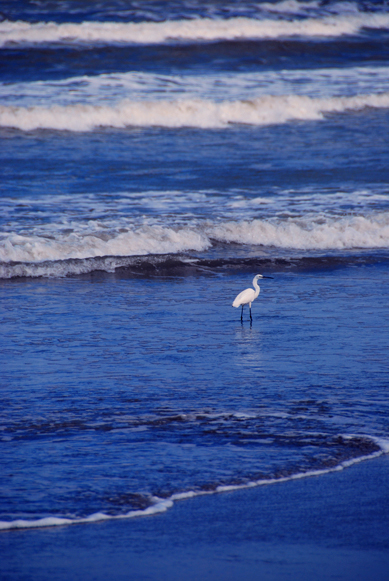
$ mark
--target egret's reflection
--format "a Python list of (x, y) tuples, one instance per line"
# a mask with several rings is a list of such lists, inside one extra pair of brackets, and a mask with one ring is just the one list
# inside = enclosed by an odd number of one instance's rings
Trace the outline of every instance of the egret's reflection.
[(255, 340), (257, 340), (261, 335), (259, 328), (259, 325), (252, 322), (247, 321), (236, 325), (235, 330), (235, 337), (239, 342), (246, 343), (250, 343)]
[(251, 367), (257, 367), (261, 360), (261, 334), (258, 322), (250, 323), (248, 321), (240, 324), (235, 327), (235, 344), (234, 355), (236, 362), (240, 365)]

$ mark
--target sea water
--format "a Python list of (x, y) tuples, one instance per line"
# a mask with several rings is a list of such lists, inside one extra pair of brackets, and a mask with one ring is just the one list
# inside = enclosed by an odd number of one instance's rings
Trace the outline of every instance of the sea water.
[[(389, 13), (385, 3), (353, 2), (135, 2), (123, 1), (91, 3), (80, 0), (46, 4), (3, 2), (0, 26), (0, 180), (1, 408), (0, 529), (25, 528), (138, 516), (162, 511), (188, 497), (274, 483), (340, 470), (388, 451), (389, 253)], [(259, 272), (274, 279), (261, 281), (261, 292), (250, 313), (232, 308), (233, 299)]]

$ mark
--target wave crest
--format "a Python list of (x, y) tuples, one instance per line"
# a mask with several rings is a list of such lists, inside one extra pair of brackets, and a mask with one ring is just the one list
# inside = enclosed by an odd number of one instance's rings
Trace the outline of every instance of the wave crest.
[(98, 127), (124, 128), (129, 126), (146, 127), (155, 126), (172, 128), (187, 127), (210, 128), (224, 128), (231, 124), (247, 124), (260, 126), (285, 123), (291, 120), (322, 120), (325, 113), (360, 110), (366, 107), (381, 108), (389, 108), (389, 92), (345, 97), (316, 98), (295, 95), (275, 96), (270, 95), (251, 100), (242, 100), (217, 102), (201, 99), (186, 99), (171, 101), (137, 101), (125, 100), (113, 106), (75, 104), (66, 106), (55, 105), (50, 107), (33, 106), (29, 107), (0, 106), (0, 126), (16, 128), (25, 131), (40, 129), (79, 131), (90, 131)]
[(0, 244), (0, 260), (4, 261), (35, 262), (53, 260), (65, 260), (73, 258), (81, 259), (93, 257), (110, 256), (122, 256), (176, 253), (188, 250), (204, 250), (212, 244), (204, 233), (188, 228), (176, 229), (157, 226), (136, 229), (128, 232), (107, 234), (108, 239), (103, 239), (98, 231), (84, 235), (73, 233), (66, 235), (58, 235), (56, 239), (41, 236), (12, 234), (5, 238)]
[(0, 47), (15, 44), (62, 43), (70, 44), (79, 43), (95, 44), (102, 43), (141, 44), (157, 44), (175, 41), (208, 42), (220, 40), (273, 39), (288, 37), (336, 37), (357, 34), (362, 28), (385, 29), (389, 28), (389, 14), (358, 13), (354, 14), (328, 16), (321, 18), (307, 18), (299, 20), (257, 19), (238, 17), (226, 19), (214, 19), (204, 18), (158, 22), (123, 23), (115, 22), (97, 22), (65, 23), (45, 22), (31, 23), (23, 21), (5, 21), (0, 23)]
[(358, 216), (339, 218), (316, 219), (312, 220), (306, 219), (290, 219), (286, 221), (278, 222), (255, 220), (248, 222), (230, 222), (220, 225), (214, 225), (209, 233), (211, 238), (226, 242), (233, 242), (241, 244), (250, 244), (302, 250), (339, 250), (355, 248), (387, 248), (389, 244), (389, 213), (382, 213), (373, 217)]
[(57, 234), (56, 238), (33, 235), (10, 234), (4, 237), (0, 244), (0, 278), (52, 276), (65, 276), (71, 274), (80, 274), (100, 270), (112, 272), (117, 268), (129, 266), (128, 257), (168, 255), (172, 256), (189, 251), (199, 252), (206, 250), (216, 243), (232, 243), (286, 249), (284, 250), (329, 251), (371, 248), (380, 249), (389, 247), (389, 213), (381, 213), (369, 218), (364, 217), (322, 218), (308, 219), (298, 218), (281, 221), (261, 220), (215, 223), (209, 221), (175, 229), (159, 226), (150, 226), (118, 233), (105, 234), (104, 240), (98, 231), (85, 234)]

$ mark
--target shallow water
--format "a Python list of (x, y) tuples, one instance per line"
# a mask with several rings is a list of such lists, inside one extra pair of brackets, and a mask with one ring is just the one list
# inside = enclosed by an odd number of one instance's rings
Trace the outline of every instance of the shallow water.
[(1, 284), (2, 302), (8, 312), (1, 322), (7, 342), (2, 351), (4, 410), (2, 416), (3, 465), (3, 489), (6, 493), (3, 519), (35, 519), (51, 515), (78, 519), (102, 511), (113, 516), (150, 505), (151, 496), (170, 497), (173, 493), (216, 489), (219, 485), (244, 483), (334, 467), (342, 461), (375, 453), (387, 434), (389, 417), (386, 402), (388, 333), (387, 263), (383, 265), (321, 269), (301, 272), (270, 271), (275, 280), (262, 282), (263, 295), (253, 305), (253, 323), (239, 321), (239, 311), (231, 308), (231, 299), (248, 279), (247, 275), (216, 272), (205, 276), (128, 278), (125, 274), (82, 279), (15, 281)]
[[(100, 3), (92, 15), (84, 2), (64, 3), (52, 12), (16, 2), (5, 7), (7, 19), (0, 23), (2, 62), (0, 89), (1, 180), (0, 255), (2, 405), (0, 428), (2, 452), (0, 526), (4, 529), (130, 516), (167, 510), (177, 498), (335, 470), (388, 451), (387, 388), (389, 235), (388, 190), (388, 14), (385, 5), (279, 3), (274, 5), (230, 3), (223, 14), (218, 3), (194, 4), (152, 3), (148, 15), (134, 5)], [(249, 285), (257, 271), (274, 278), (262, 281), (260, 297), (252, 304), (253, 323), (230, 305), (238, 293)], [(146, 22), (157, 28), (160, 40), (112, 37), (116, 25)], [(239, 16), (246, 18), (240, 38), (231, 39)], [(272, 40), (260, 31), (264, 23), (274, 31)], [(173, 21), (180, 35), (168, 39)], [(331, 18), (332, 34), (322, 33)], [(62, 34), (68, 23), (73, 35)]]

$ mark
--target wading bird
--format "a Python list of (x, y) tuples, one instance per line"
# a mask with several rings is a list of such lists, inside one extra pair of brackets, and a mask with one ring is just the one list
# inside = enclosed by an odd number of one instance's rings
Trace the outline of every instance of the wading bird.
[(257, 298), (260, 292), (260, 288), (257, 283), (258, 279), (267, 278), (274, 278), (272, 277), (267, 277), (260, 274), (257, 274), (254, 278), (252, 283), (255, 289), (248, 288), (239, 293), (233, 302), (232, 306), (237, 308), (242, 305), (241, 316), (241, 321), (243, 321), (243, 311), (244, 305), (248, 304), (250, 312), (250, 321), (252, 321), (251, 307), (251, 303)]

